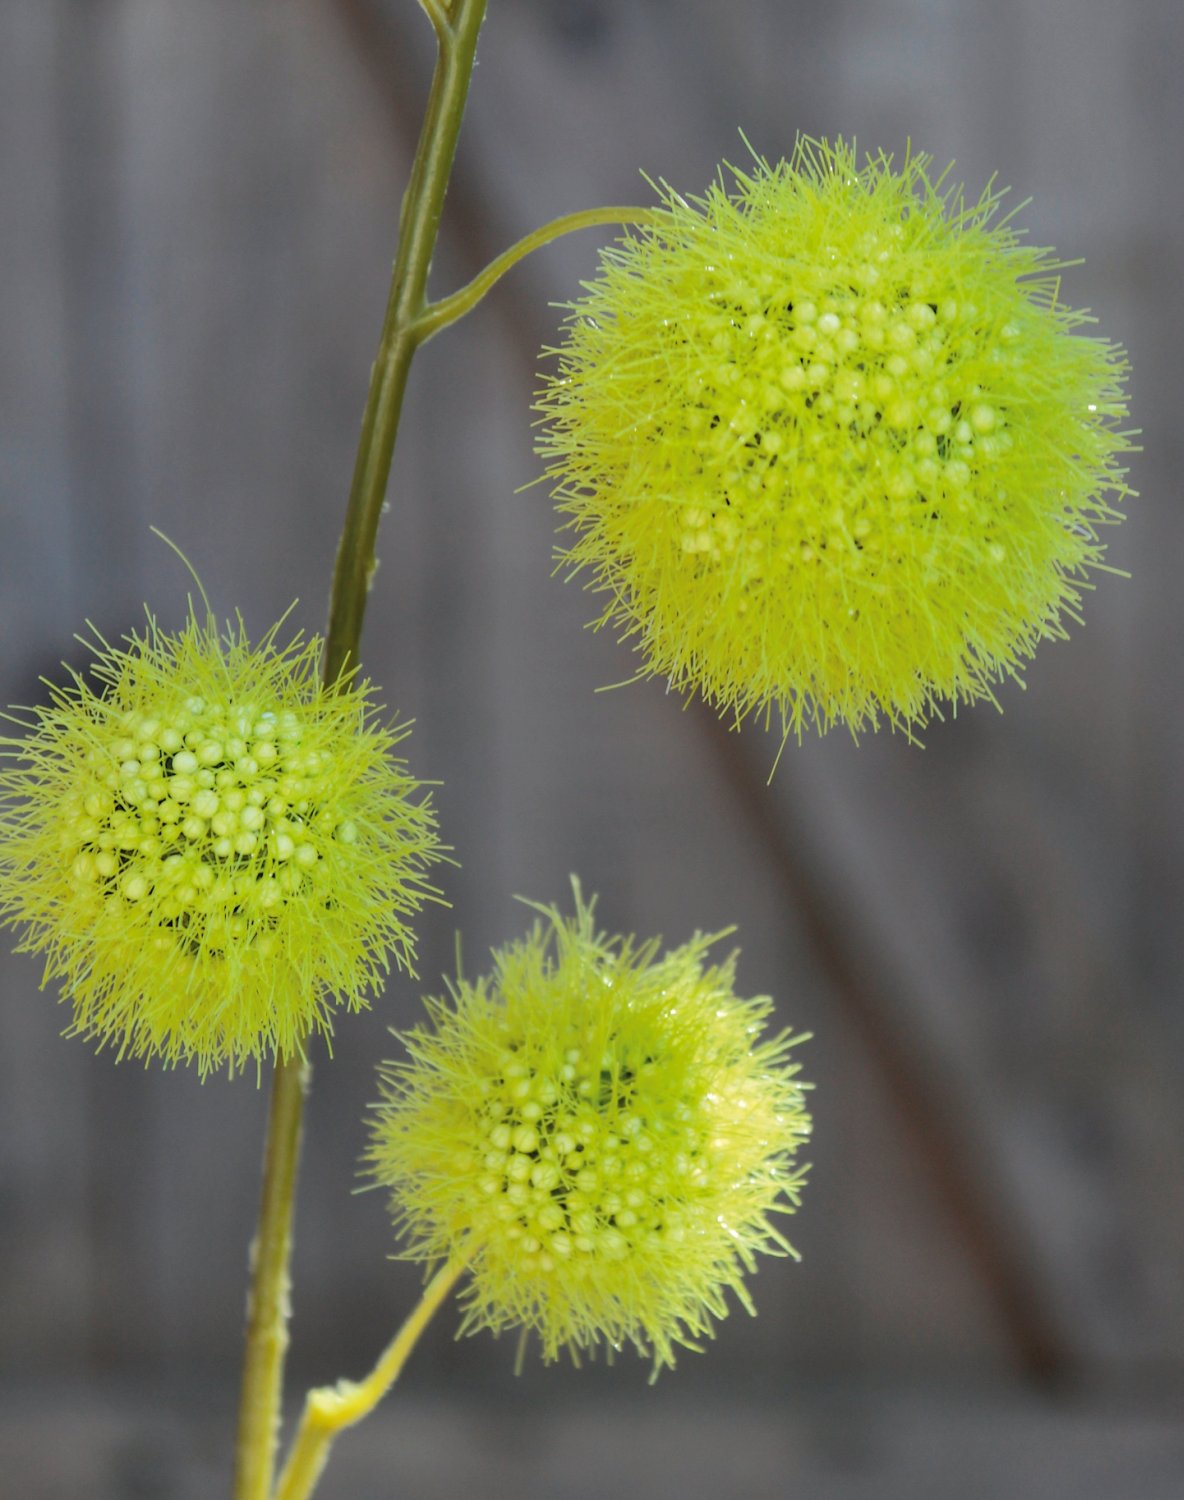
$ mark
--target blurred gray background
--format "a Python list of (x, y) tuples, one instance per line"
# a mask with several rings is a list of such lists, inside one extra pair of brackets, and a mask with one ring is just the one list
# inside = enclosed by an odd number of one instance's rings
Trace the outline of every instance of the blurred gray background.
[[(977, 193), (993, 172), (1014, 189), (1032, 240), (1085, 259), (1064, 290), (1131, 352), (1137, 500), (1109, 555), (1132, 579), (1099, 578), (1084, 628), (1040, 652), (1020, 689), (930, 729), (920, 750), (890, 735), (791, 744), (767, 787), (776, 739), (749, 727), (737, 736), (650, 684), (596, 694), (631, 673), (629, 652), (585, 628), (594, 602), (550, 573), (554, 523), (532, 451), (530, 403), (539, 356), (605, 235), (595, 230), (534, 257), (416, 362), (363, 651), (391, 709), (418, 722), (407, 753), (418, 774), (439, 779), (438, 815), (461, 863), (421, 931), (421, 985), (400, 977), (368, 1015), (340, 1024), (334, 1059), (315, 1068), (298, 1217), (291, 1389), (364, 1371), (416, 1293), (417, 1270), (393, 1262), (384, 1203), (353, 1191), (374, 1067), (463, 942), (469, 971), (528, 922), (514, 894), (561, 901), (576, 870), (610, 927), (681, 941), (696, 927), (740, 926), (742, 989), (775, 995), (783, 1021), (816, 1034), (803, 1059), (817, 1087), (813, 1177), (792, 1233), (804, 1263), (766, 1262), (752, 1286), (760, 1317), (731, 1316), (706, 1356), (689, 1355), (651, 1392), (641, 1363), (513, 1374), (513, 1339), (453, 1342), (454, 1313), (440, 1316), (381, 1415), (341, 1441), (324, 1496), (698, 1497), (1059, 1497), (1164, 1500), (1184, 1494), (1184, 1009), (1181, 586), (1184, 353), (1183, 8), (1164, 0), (492, 0), (432, 284), (446, 292), (542, 220), (594, 203), (647, 201), (638, 169), (697, 193), (724, 158), (788, 153), (796, 132), (855, 135), (863, 149), (927, 149)], [(296, 597), (295, 623), (319, 630), (407, 171), (431, 65), (431, 30), (413, 0), (3, 0), (0, 25), (0, 701), (34, 702), (89, 618), (110, 638), (140, 624), (145, 601), (166, 625), (181, 620), (188, 580), (148, 527), (162, 527), (192, 558), (216, 607), (262, 632)], [(38, 987), (37, 961), (4, 956), (0, 1039), (0, 1491), (20, 1497), (185, 1497), (226, 1493), (246, 1267), (267, 1090), (126, 1064), (59, 1037), (67, 1013)]]

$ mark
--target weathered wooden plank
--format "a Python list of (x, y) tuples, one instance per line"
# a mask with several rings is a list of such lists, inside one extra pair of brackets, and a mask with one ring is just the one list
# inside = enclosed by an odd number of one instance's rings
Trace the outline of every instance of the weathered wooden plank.
[[(882, 1022), (917, 1058), (946, 1123), (1014, 1269), (1091, 1375), (1182, 1358), (1178, 906), (1184, 827), (1174, 762), (1180, 735), (1176, 518), (1162, 502), (1179, 467), (1180, 314), (1171, 248), (1182, 232), (1170, 146), (1182, 106), (1161, 72), (1182, 25), (1176, 6), (1027, 5), (957, 10), (932, 4), (538, 3), (493, 7), (435, 279), (444, 288), (545, 217), (589, 203), (642, 197), (639, 166), (697, 192), (745, 127), (757, 149), (776, 154), (799, 127), (955, 157), (973, 190), (996, 168), (1033, 204), (1033, 237), (1088, 256), (1069, 299), (1096, 304), (1137, 355), (1145, 500), (1115, 550), (1139, 581), (1100, 587), (1085, 632), (1039, 656), (1027, 693), (933, 729), (924, 753), (890, 740), (791, 746), (772, 790), (762, 787), (772, 747), (745, 732), (744, 772), (858, 948)], [(317, 629), (381, 303), (428, 36), (412, 1), (186, 6), (128, 0), (106, 7), (25, 1), (0, 13), (0, 160), (7, 270), (0, 292), (2, 697), (25, 697), (88, 612), (114, 634), (135, 622), (141, 597), (175, 621), (187, 583), (146, 529), (158, 523), (190, 553), (220, 610), (242, 607), (256, 631), (300, 594), (296, 621)], [(593, 695), (631, 672), (628, 654), (581, 629), (592, 603), (548, 574), (553, 526), (531, 453), (528, 407), (536, 351), (595, 257), (587, 235), (522, 266), (471, 321), (427, 348), (415, 373), (364, 649), (393, 709), (419, 719), (409, 751), (418, 771), (441, 778), (440, 818), (463, 863), (445, 880), (454, 908), (425, 922), (420, 967), (432, 989), (462, 928), (468, 969), (526, 922), (511, 893), (561, 900), (570, 870), (601, 892), (606, 923), (679, 940), (691, 927), (741, 923), (742, 982), (777, 995), (785, 1020), (817, 1031), (807, 1067), (819, 1083), (816, 1179), (795, 1235), (806, 1265), (761, 1272), (758, 1323), (732, 1320), (709, 1362), (721, 1376), (756, 1363), (777, 1379), (793, 1365), (1000, 1368), (1011, 1351), (991, 1288), (956, 1222), (875, 1037), (850, 1014), (708, 734), (653, 684)], [(102, 1357), (234, 1366), (262, 1105), (252, 1086), (134, 1073), (54, 1038), (61, 1016), (16, 959), (0, 1019), (0, 1189), (7, 1203), (0, 1359), (70, 1361), (92, 1336)], [(301, 1212), (296, 1344), (314, 1379), (359, 1367), (414, 1289), (415, 1273), (389, 1265), (382, 1205), (349, 1196), (373, 1060), (391, 1046), (383, 1026), (415, 1017), (417, 987), (401, 980), (371, 1016), (341, 1026), (333, 1064), (317, 1068)], [(502, 1382), (508, 1347), (480, 1342), (425, 1353), (425, 1374)]]

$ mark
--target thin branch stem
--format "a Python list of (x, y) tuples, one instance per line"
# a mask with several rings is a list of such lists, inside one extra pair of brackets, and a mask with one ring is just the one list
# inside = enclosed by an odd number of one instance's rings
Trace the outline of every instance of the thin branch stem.
[(461, 289), (447, 297), (430, 303), (416, 321), (415, 331), (419, 341), (423, 342), (471, 310), (505, 274), (529, 254), (570, 233), (589, 227), (607, 224), (644, 224), (656, 222), (660, 211), (651, 208), (614, 206), (579, 211), (557, 218), (522, 238), (498, 257)]
[(283, 1363), (288, 1341), (290, 1247), (303, 1106), (308, 1080), (307, 1064), (298, 1059), (276, 1063), (271, 1094), (258, 1228), (252, 1251), (252, 1271), (235, 1458), (234, 1500), (267, 1500), (271, 1493), (281, 1402)]
[(428, 1284), (420, 1301), (370, 1373), (362, 1382), (340, 1381), (337, 1385), (313, 1389), (308, 1393), (302, 1420), (275, 1492), (274, 1500), (308, 1500), (325, 1465), (332, 1443), (341, 1430), (360, 1421), (374, 1409), (398, 1377), (421, 1333), (464, 1271), (467, 1261), (461, 1259), (448, 1262)]
[(421, 6), (431, 23), (439, 41), (443, 43), (445, 36), (450, 35), (451, 29), (446, 7), (440, 0), (418, 0)]
[[(327, 686), (348, 685), (348, 670), (357, 663), (377, 530), (411, 358), (419, 341), (413, 326), (425, 307), (425, 290), (487, 0), (420, 0), (437, 36), (438, 52), (426, 114), (401, 215), (398, 247), (378, 355), (375, 363), (333, 580), (323, 670)], [(235, 1500), (270, 1500), (281, 1407), (283, 1366), (288, 1340), (290, 1250), (303, 1105), (308, 1079), (307, 1063), (299, 1059), (276, 1064), (271, 1098), (258, 1230), (254, 1246), (235, 1464)]]
[(427, 12), (437, 30), (439, 47), (428, 104), (402, 212), (398, 248), (383, 328), (367, 401), (347, 511), (334, 574), (324, 666), (325, 681), (332, 685), (356, 661), (369, 583), (374, 570), (375, 542), (411, 360), (421, 339), (415, 326), (424, 310), (426, 284), (475, 58), (477, 40), (488, 0), (456, 0), (444, 30), (436, 19), (444, 15), (438, 0), (429, 0)]

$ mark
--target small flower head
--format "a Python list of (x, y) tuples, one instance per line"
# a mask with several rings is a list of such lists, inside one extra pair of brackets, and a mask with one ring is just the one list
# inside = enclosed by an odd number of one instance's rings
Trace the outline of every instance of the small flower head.
[(657, 940), (641, 944), (599, 934), (577, 888), (574, 918), (547, 907), (530, 935), (495, 952), (492, 974), (473, 983), (457, 980), (446, 999), (428, 1000), (431, 1025), (405, 1036), (409, 1060), (383, 1065), (383, 1100), (374, 1114), (367, 1169), (389, 1189), (408, 1258), (469, 1261), (464, 1328), (535, 1330), (545, 1358), (631, 1342), (659, 1368), (673, 1363), (675, 1345), (694, 1347), (726, 1313), (728, 1290), (752, 1311), (743, 1279), (758, 1252), (792, 1253), (771, 1217), (795, 1209), (804, 1172), (792, 1159), (811, 1127), (790, 1049), (803, 1037), (761, 1036), (772, 1006), (766, 998), (742, 1000), (733, 993), (733, 957), (715, 965), (706, 958), (714, 939), (701, 936), (661, 956)]
[(276, 645), (276, 629), (252, 648), (240, 623), (224, 632), (191, 614), (180, 634), (165, 634), (153, 620), (122, 649), (99, 642), (91, 671), (98, 690), (79, 674), (35, 713), (24, 737), (0, 742), (0, 915), (23, 929), (22, 949), (45, 954), (45, 980), (59, 980), (73, 1007), (72, 1030), (116, 1047), (118, 1054), (198, 1064), (201, 1070), (302, 1053), (310, 1034), (331, 1032), (333, 1007), (361, 1008), (393, 960), (410, 968), (414, 942), (407, 920), (433, 892), (424, 872), (441, 854), (428, 797), (391, 752), (406, 731), (382, 725), (368, 684), (326, 692), (318, 682), (319, 641)]
[(1125, 358), (1118, 347), (1078, 331), (1091, 319), (1059, 301), (1061, 262), (1022, 241), (991, 187), (970, 207), (924, 155), (869, 158), (861, 169), (853, 146), (800, 141), (790, 163), (757, 162), (688, 201), (666, 187), (655, 219), (603, 253), (601, 271), (571, 308), (557, 371), (541, 395), (542, 453), (575, 537), (560, 558), (609, 595), (601, 620), (637, 640), (645, 674), (664, 677), (736, 716), (776, 709), (786, 730), (888, 724), (910, 733), (947, 701), (992, 698), (995, 683), (1018, 670), (1042, 638), (1062, 636), (1103, 553), (1097, 528), (1116, 519), (1124, 485)]

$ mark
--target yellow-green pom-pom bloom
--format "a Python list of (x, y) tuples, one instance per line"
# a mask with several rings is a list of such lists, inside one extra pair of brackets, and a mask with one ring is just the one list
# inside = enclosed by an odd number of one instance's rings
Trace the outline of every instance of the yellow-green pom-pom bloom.
[(391, 751), (407, 731), (382, 724), (368, 684), (327, 692), (318, 682), (319, 641), (277, 645), (275, 630), (252, 648), (240, 623), (224, 632), (191, 616), (179, 634), (167, 634), (152, 621), (121, 650), (100, 642), (91, 668), (97, 691), (80, 675), (35, 713), (24, 737), (0, 741), (0, 913), (23, 930), (22, 949), (45, 953), (45, 981), (58, 979), (74, 1010), (72, 1029), (128, 1055), (196, 1063), (201, 1070), (301, 1055), (311, 1034), (331, 1032), (333, 1008), (359, 1009), (393, 961), (410, 968), (414, 938), (407, 921), (433, 893), (425, 871), (441, 855), (429, 798)]
[(763, 1035), (772, 1003), (734, 995), (733, 958), (710, 964), (711, 938), (700, 936), (660, 956), (658, 944), (600, 935), (577, 889), (574, 918), (549, 908), (527, 938), (496, 951), (491, 976), (453, 985), (448, 998), (427, 1001), (432, 1023), (407, 1035), (408, 1060), (383, 1066), (384, 1098), (375, 1113), (367, 1169), (392, 1191), (392, 1206), (411, 1258), (469, 1263), (464, 1328), (534, 1329), (545, 1358), (631, 1342), (659, 1368), (673, 1363), (675, 1346), (695, 1347), (725, 1313), (729, 1290), (751, 1311), (743, 1279), (758, 1252), (790, 1252), (773, 1219), (795, 1209), (804, 1172), (792, 1160), (811, 1127), (790, 1050), (803, 1037)]
[(735, 716), (776, 710), (788, 730), (888, 723), (910, 733), (946, 702), (989, 698), (1046, 637), (1062, 636), (1103, 553), (1097, 528), (1115, 519), (1124, 494), (1124, 356), (1118, 347), (1079, 331), (1091, 319), (1059, 301), (1060, 265), (1049, 251), (1024, 245), (992, 188), (971, 206), (916, 154), (898, 169), (883, 155), (858, 166), (854, 147), (801, 141), (790, 163), (759, 162), (689, 201), (667, 189), (653, 220), (604, 253), (599, 273), (570, 311), (557, 371), (539, 399), (545, 430), (540, 449), (575, 538), (560, 558), (610, 595), (601, 620), (637, 639), (646, 675), (659, 675)]

